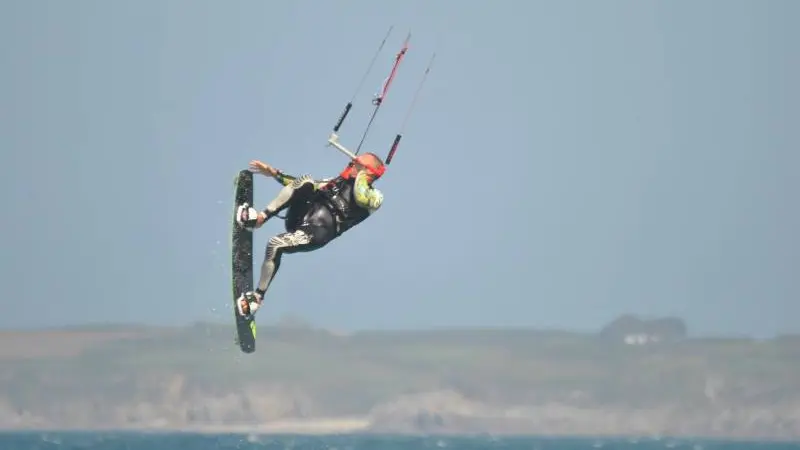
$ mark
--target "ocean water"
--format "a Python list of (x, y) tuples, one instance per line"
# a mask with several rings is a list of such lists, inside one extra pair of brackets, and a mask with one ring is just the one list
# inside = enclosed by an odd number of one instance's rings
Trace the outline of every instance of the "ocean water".
[(800, 442), (723, 441), (722, 440), (605, 438), (590, 439), (584, 438), (482, 437), (458, 437), (442, 436), (424, 437), (365, 435), (349, 435), (315, 436), (224, 434), (73, 432), (0, 432), (0, 450), (179, 450), (221, 450), (225, 449), (258, 450), (465, 450), (692, 450), (744, 450), (749, 449), (772, 450), (800, 450)]

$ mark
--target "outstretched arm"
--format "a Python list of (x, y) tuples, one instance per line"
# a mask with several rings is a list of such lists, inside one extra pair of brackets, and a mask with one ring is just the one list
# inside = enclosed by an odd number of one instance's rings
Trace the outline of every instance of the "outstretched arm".
[[(298, 177), (292, 175), (286, 174), (270, 165), (257, 160), (250, 161), (251, 170), (262, 174), (263, 175), (274, 178), (279, 183), (284, 186), (288, 186), (298, 178)], [(319, 186), (327, 182), (329, 180), (324, 180), (320, 181), (315, 181), (315, 185)]]
[(354, 196), (357, 204), (372, 213), (378, 210), (382, 204), (384, 198), (381, 191), (371, 186), (370, 183), (372, 175), (365, 171), (360, 171), (356, 177), (354, 189)]

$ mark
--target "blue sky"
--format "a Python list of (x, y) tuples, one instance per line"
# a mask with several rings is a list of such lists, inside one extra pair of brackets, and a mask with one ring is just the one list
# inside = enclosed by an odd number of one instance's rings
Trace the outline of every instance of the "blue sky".
[[(393, 164), (379, 184), (387, 199), (379, 214), (318, 252), (286, 257), (259, 318), (266, 322), (290, 313), (331, 328), (350, 329), (475, 325), (555, 327), (592, 331), (622, 313), (683, 316), (693, 332), (766, 335), (800, 331), (800, 259), (797, 167), (800, 61), (797, 57), (799, 3), (788, 1), (708, 1), (408, 2), (108, 1), (103, 0), (3, 2), (0, 6), (0, 131), (3, 215), (0, 328), (101, 322), (187, 323), (198, 320), (230, 320), (229, 239), (233, 176), (253, 158), (264, 160), (292, 174), (335, 175), (346, 161), (323, 144), (389, 25), (396, 27), (341, 133), (343, 143), (355, 146), (371, 111), (370, 98), (383, 80), (408, 29), (413, 33), (410, 49), (364, 148), (384, 154), (396, 133), (432, 52), (438, 56)], [(263, 207), (277, 192), (278, 184), (259, 177), (255, 199)], [(258, 231), (257, 264), (269, 237), (283, 228), (277, 220)]]

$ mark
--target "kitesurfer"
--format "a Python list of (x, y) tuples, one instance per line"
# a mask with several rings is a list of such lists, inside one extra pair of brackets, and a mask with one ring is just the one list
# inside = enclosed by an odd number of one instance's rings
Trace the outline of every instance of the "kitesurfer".
[(351, 161), (337, 177), (318, 181), (307, 175), (296, 177), (288, 175), (263, 162), (256, 160), (250, 162), (251, 171), (273, 178), (283, 185), (277, 196), (260, 212), (249, 205), (241, 205), (238, 210), (237, 223), (251, 231), (260, 227), (268, 220), (288, 208), (285, 220), (286, 232), (275, 235), (268, 242), (259, 281), (254, 291), (246, 292), (237, 300), (238, 313), (248, 319), (258, 309), (280, 265), (283, 254), (313, 251), (322, 247), (364, 220), (379, 209), (383, 201), (383, 193), (372, 185), (385, 173), (385, 164), (375, 153), (364, 153)]

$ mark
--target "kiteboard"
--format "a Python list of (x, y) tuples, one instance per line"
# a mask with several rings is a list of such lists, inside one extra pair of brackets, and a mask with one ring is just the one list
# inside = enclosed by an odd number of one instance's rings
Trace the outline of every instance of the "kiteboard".
[(256, 325), (254, 317), (244, 318), (237, 312), (237, 300), (243, 293), (253, 290), (253, 233), (239, 225), (236, 220), (237, 210), (239, 206), (245, 203), (253, 205), (254, 192), (253, 185), (253, 173), (248, 170), (241, 170), (238, 174), (235, 181), (235, 196), (232, 226), (232, 291), (233, 299), (232, 303), (236, 329), (236, 341), (243, 353), (251, 353), (255, 352), (256, 330)]

